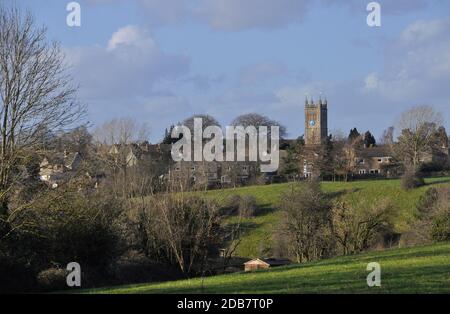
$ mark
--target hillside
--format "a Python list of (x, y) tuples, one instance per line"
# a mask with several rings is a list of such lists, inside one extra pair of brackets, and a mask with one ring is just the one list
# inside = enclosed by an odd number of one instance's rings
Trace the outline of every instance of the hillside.
[[(400, 185), (400, 180), (373, 180), (349, 182), (323, 182), (322, 187), (324, 191), (330, 194), (333, 199), (342, 199), (351, 204), (358, 204), (362, 211), (366, 205), (369, 206), (384, 199), (389, 199), (397, 207), (397, 214), (395, 218), (395, 227), (397, 232), (402, 233), (409, 230), (409, 224), (412, 220), (416, 207), (417, 202), (422, 194), (432, 186), (443, 185), (450, 185), (450, 177), (445, 178), (431, 178), (426, 180), (427, 185), (418, 189), (410, 191), (404, 191)], [(225, 201), (229, 195), (236, 194), (243, 195), (247, 194), (252, 195), (257, 199), (258, 203), (263, 209), (261, 214), (256, 217), (244, 220), (246, 231), (242, 241), (236, 253), (237, 256), (252, 258), (261, 256), (261, 250), (271, 246), (272, 239), (272, 235), (277, 228), (278, 222), (280, 218), (280, 212), (276, 210), (281, 195), (289, 188), (290, 184), (275, 184), (277, 185), (255, 186), (224, 190), (218, 190), (206, 192), (206, 196), (215, 198), (221, 201)]]
[[(261, 293), (450, 293), (450, 243), (411, 248), (395, 249), (358, 255), (335, 258), (307, 264), (296, 265), (251, 273), (239, 273), (205, 278), (202, 282), (200, 278), (195, 279), (157, 284), (143, 284), (83, 291), (89, 293), (214, 293), (246, 293), (250, 294)], [(369, 262), (378, 262), (381, 267), (381, 287), (368, 288), (366, 278), (369, 273), (366, 269)]]

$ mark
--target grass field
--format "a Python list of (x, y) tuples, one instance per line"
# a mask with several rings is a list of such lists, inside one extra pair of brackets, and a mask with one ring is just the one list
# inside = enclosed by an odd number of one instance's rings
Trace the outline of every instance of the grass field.
[[(409, 191), (405, 191), (401, 188), (399, 180), (373, 180), (349, 182), (323, 182), (321, 187), (335, 199), (342, 199), (351, 204), (357, 204), (362, 211), (367, 206), (375, 204), (384, 199), (389, 199), (396, 207), (395, 227), (397, 232), (402, 233), (408, 231), (410, 222), (413, 220), (417, 202), (427, 189), (432, 186), (443, 185), (450, 185), (450, 177), (444, 178), (431, 178), (426, 180), (427, 185), (418, 189)], [(272, 236), (278, 227), (278, 223), (280, 219), (280, 212), (276, 210), (281, 195), (290, 188), (290, 184), (275, 184), (277, 185), (255, 186), (224, 190), (217, 190), (205, 192), (207, 196), (219, 199), (219, 201), (225, 201), (229, 195), (236, 194), (243, 195), (247, 194), (252, 195), (257, 199), (258, 203), (263, 209), (261, 214), (256, 217), (245, 219), (244, 223), (246, 229), (241, 243), (236, 252), (237, 256), (252, 258), (261, 256), (263, 248), (270, 248), (272, 241)]]
[[(238, 273), (205, 278), (202, 282), (200, 278), (157, 284), (143, 284), (84, 291), (86, 293), (169, 293), (173, 294), (196, 293), (305, 293), (450, 293), (450, 242), (428, 246), (388, 250), (358, 255), (335, 258), (307, 264), (295, 265), (250, 273)], [(369, 273), (366, 269), (369, 262), (378, 262), (381, 267), (381, 287), (368, 288), (366, 278)]]

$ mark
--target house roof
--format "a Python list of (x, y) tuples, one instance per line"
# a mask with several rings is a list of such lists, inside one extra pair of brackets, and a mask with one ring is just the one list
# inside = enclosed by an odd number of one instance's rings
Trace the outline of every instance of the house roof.
[(263, 260), (258, 258), (256, 259), (255, 259), (245, 262), (244, 265), (255, 264), (264, 264), (269, 266), (271, 264), (269, 264)]
[(44, 166), (55, 166), (55, 165), (67, 167), (72, 167), (74, 163), (77, 159), (81, 158), (81, 156), (78, 152), (70, 153), (63, 153), (57, 152), (55, 153), (46, 155), (41, 162), (41, 167)]
[(267, 258), (259, 259), (261, 258), (257, 258), (244, 263), (244, 265), (255, 264), (264, 264), (270, 266), (278, 266), (287, 265), (291, 263), (291, 261), (287, 259), (283, 259)]
[(373, 157), (391, 157), (392, 155), (388, 146), (376, 146), (378, 147), (363, 148), (365, 149), (361, 150), (360, 155), (362, 157), (372, 158)]

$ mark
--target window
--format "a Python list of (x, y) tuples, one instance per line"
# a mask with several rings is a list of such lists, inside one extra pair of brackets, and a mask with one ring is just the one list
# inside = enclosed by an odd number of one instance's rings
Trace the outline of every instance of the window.
[(181, 172), (181, 168), (178, 164), (176, 167), (175, 165), (175, 171), (179, 172), (180, 170)]
[(378, 158), (378, 162), (381, 163), (382, 163), (383, 159), (382, 158)]
[(366, 170), (364, 169), (360, 169), (359, 172), (360, 175), (366, 174)]
[(194, 166), (192, 166), (191, 169), (191, 171), (196, 171), (196, 167)]

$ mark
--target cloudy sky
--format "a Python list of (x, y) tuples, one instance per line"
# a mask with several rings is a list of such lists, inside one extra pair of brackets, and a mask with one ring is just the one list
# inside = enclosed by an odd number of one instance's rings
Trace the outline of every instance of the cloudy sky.
[(75, 78), (80, 87), (79, 98), (89, 106), (89, 119), (95, 126), (114, 117), (131, 117), (150, 126), (153, 143), (161, 138), (164, 128), (193, 114), (211, 114), (225, 126), (239, 114), (257, 112), (278, 120), (287, 127), (290, 137), (303, 135), (304, 118), (303, 107), (306, 93), (317, 99), (321, 93), (329, 100), (329, 129), (347, 131), (356, 126), (360, 131), (371, 130), (378, 137), (384, 129), (392, 125), (400, 112), (414, 105), (432, 105), (443, 114), (448, 130), (450, 126), (450, 0), (380, 0), (382, 11), (382, 27), (368, 28), (366, 6), (370, 1), (360, 0), (80, 0), (82, 24), (78, 29), (66, 26), (66, 0), (18, 0), (19, 7), (31, 9), (40, 24), (47, 24), (50, 38), (59, 41), (64, 48)]

